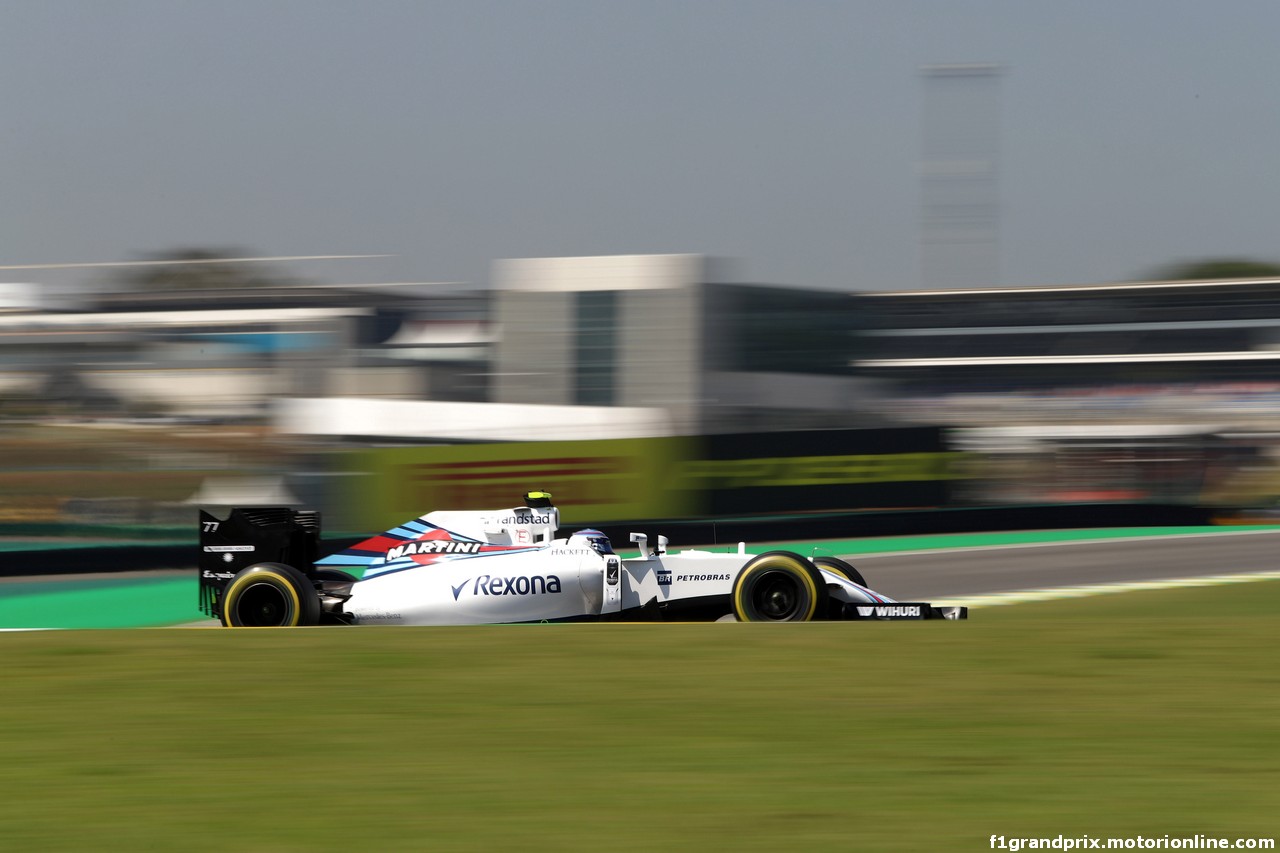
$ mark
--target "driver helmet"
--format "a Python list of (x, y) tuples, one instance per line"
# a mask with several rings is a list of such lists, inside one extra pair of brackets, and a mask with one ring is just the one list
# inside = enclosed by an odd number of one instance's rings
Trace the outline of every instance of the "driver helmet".
[(583, 542), (593, 550), (602, 555), (614, 554), (611, 544), (607, 536), (600, 531), (592, 529), (587, 529), (576, 532), (572, 535), (574, 540)]

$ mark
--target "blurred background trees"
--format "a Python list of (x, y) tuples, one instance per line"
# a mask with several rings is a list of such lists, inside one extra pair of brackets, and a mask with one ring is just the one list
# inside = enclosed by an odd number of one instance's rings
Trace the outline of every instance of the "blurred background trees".
[(297, 284), (297, 280), (273, 271), (272, 265), (251, 262), (256, 254), (248, 250), (232, 248), (183, 247), (147, 256), (142, 259), (147, 265), (128, 268), (117, 277), (117, 286), (124, 291), (161, 293), (166, 292), (239, 289)]
[(1280, 278), (1280, 263), (1253, 259), (1224, 257), (1175, 262), (1155, 269), (1143, 279), (1158, 281), (1207, 280), (1242, 278)]

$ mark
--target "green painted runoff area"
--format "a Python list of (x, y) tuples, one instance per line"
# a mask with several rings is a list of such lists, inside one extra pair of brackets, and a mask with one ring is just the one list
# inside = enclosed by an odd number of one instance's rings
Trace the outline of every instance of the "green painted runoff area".
[[(197, 606), (197, 586), (194, 572), (188, 577), (113, 578), (109, 575), (71, 581), (32, 580), (0, 583), (0, 628), (105, 628), (148, 627), (182, 624), (205, 618)], [(786, 548), (807, 555), (851, 555), (1056, 542), (1213, 533), (1227, 535), (1236, 531), (1265, 529), (1255, 526), (1235, 528), (1209, 527), (1163, 527), (975, 533), (796, 542), (748, 543), (752, 551)], [(737, 545), (720, 544), (712, 550), (730, 550)]]
[(0, 628), (117, 628), (163, 626), (195, 621), (204, 617), (197, 607), (197, 585), (194, 571), (187, 577), (173, 577), (113, 579), (108, 576), (93, 580), (58, 582), (17, 582), (0, 584)]

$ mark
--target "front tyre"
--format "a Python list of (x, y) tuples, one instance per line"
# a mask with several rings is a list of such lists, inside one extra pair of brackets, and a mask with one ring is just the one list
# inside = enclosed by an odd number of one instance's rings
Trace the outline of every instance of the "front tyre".
[(861, 586), (866, 587), (866, 582), (860, 572), (849, 563), (839, 558), (827, 556), (819, 556), (812, 559), (815, 565), (822, 569), (826, 569), (834, 574), (841, 576)]
[(232, 579), (223, 592), (221, 603), (221, 622), (226, 627), (288, 627), (317, 625), (320, 617), (320, 602), (312, 582), (298, 570), (282, 563), (260, 563), (242, 570)]
[(775, 551), (762, 554), (749, 561), (739, 573), (734, 583), (731, 596), (734, 616), (740, 622), (801, 622), (812, 621), (827, 611), (828, 593), (820, 573), (813, 563), (791, 552)]

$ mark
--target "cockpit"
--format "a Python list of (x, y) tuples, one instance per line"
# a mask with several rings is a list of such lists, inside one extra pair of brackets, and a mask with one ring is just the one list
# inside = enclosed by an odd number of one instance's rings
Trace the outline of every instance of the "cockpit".
[(614, 554), (610, 541), (607, 536), (600, 531), (592, 529), (586, 529), (574, 533), (569, 540), (570, 547), (582, 547), (589, 548), (602, 556)]

